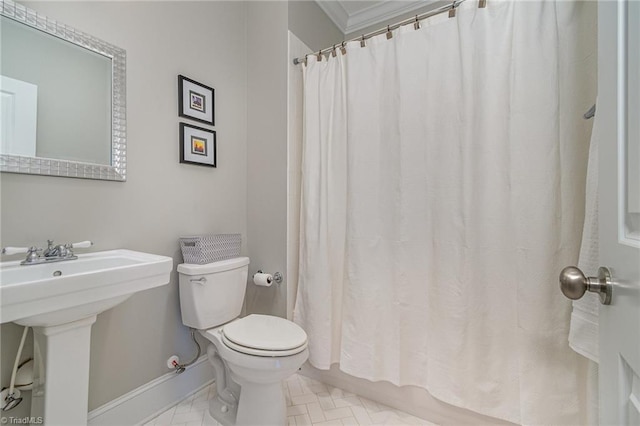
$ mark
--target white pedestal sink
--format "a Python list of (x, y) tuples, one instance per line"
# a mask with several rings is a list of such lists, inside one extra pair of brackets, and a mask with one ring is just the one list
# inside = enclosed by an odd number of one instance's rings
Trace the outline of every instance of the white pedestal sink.
[(137, 292), (168, 284), (173, 266), (172, 258), (127, 250), (114, 250), (81, 255), (75, 260), (45, 264), (21, 266), (18, 261), (0, 263), (0, 319), (1, 323), (10, 322), (33, 327), (34, 333), (34, 382), (31, 413), (31, 417), (42, 417), (45, 425), (87, 425), (90, 340), (91, 328), (98, 314), (115, 306)]

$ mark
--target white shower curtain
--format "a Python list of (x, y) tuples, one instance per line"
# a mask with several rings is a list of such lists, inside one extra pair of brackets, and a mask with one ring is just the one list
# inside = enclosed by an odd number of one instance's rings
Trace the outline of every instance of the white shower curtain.
[(484, 414), (523, 424), (585, 424), (584, 360), (568, 348), (567, 337), (571, 303), (559, 293), (557, 277), (563, 266), (576, 263), (583, 221), (585, 175), (591, 125), (580, 117), (595, 101), (595, 3), (489, 1), (485, 10), (470, 0), (462, 4), (455, 19), (443, 14), (423, 22), (420, 31), (404, 26), (389, 40), (383, 35), (367, 41), (366, 49), (354, 42), (347, 45), (347, 54), (318, 61), (311, 55), (304, 70), (305, 133), (303, 147), (299, 286), (294, 318), (308, 333), (311, 364), (323, 370), (338, 362), (342, 371), (361, 378), (423, 387), (443, 401)]

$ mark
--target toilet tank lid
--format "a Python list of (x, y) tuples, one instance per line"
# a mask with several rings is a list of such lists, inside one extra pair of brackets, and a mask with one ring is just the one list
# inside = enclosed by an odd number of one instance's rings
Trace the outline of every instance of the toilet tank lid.
[(245, 266), (249, 264), (249, 257), (238, 257), (200, 265), (198, 264), (191, 264), (185, 263), (177, 265), (177, 272), (187, 275), (202, 275), (236, 269)]

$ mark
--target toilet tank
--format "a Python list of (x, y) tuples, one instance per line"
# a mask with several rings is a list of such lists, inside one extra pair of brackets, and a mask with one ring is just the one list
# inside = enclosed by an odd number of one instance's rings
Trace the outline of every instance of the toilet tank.
[(249, 257), (239, 257), (201, 265), (195, 264), (178, 264), (180, 302), (183, 324), (189, 327), (202, 330), (218, 326), (234, 319), (240, 315), (244, 299), (247, 281)]

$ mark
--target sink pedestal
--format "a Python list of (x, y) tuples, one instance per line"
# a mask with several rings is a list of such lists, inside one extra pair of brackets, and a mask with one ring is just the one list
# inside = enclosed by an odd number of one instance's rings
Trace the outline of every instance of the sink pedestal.
[(34, 334), (34, 382), (32, 394), (31, 416), (36, 418), (41, 417), (44, 425), (86, 425), (88, 413), (88, 394), (91, 326), (96, 320), (96, 314), (87, 318), (60, 325), (33, 328)]

